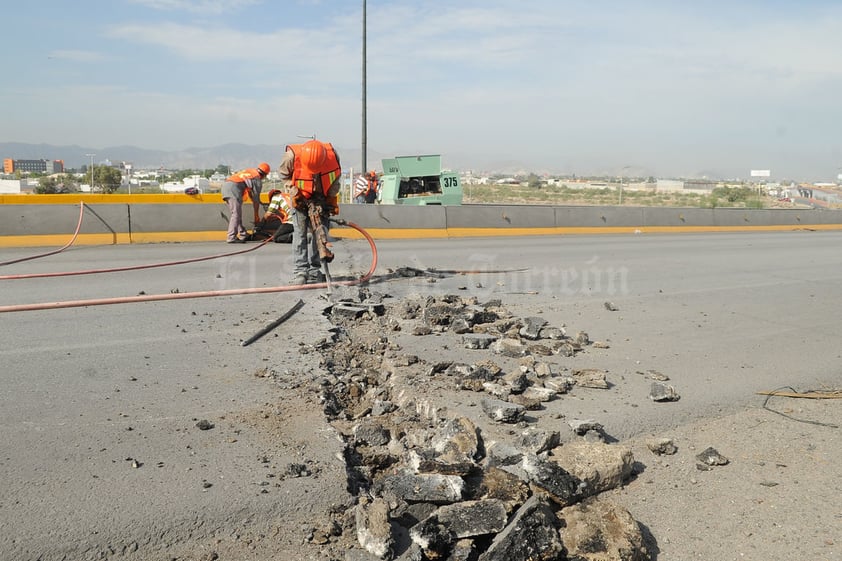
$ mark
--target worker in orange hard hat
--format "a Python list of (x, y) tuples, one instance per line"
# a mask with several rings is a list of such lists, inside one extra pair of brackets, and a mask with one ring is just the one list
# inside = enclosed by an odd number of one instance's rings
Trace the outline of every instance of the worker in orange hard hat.
[(376, 202), (379, 190), (379, 183), (377, 174), (373, 169), (366, 174), (362, 174), (357, 177), (354, 186), (354, 198), (356, 203), (365, 204), (371, 204)]
[(330, 143), (313, 139), (304, 143), (286, 146), (284, 155), (278, 172), (290, 191), (293, 210), (293, 227), (292, 248), (294, 260), (293, 284), (319, 283), (325, 280), (317, 247), (308, 216), (309, 205), (314, 204), (318, 206), (323, 217), (322, 223), (327, 227), (329, 215), (335, 215), (339, 213), (338, 197), (341, 186), (341, 168), (338, 155)]
[(222, 188), (222, 198), (230, 210), (227, 238), (227, 243), (244, 243), (248, 238), (248, 233), (242, 223), (242, 207), (245, 194), (251, 199), (254, 213), (254, 224), (258, 223), (260, 219), (259, 213), (260, 207), (260, 196), (262, 189), (262, 181), (270, 173), (270, 167), (268, 163), (262, 162), (255, 168), (250, 168), (239, 171), (227, 178)]

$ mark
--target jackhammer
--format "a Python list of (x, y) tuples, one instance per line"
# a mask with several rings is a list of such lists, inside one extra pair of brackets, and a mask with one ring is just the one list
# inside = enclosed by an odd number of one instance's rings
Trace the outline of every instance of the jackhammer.
[(327, 229), (324, 222), (328, 218), (323, 215), (323, 207), (312, 200), (307, 202), (308, 210), (308, 215), (311, 227), (312, 233), (315, 237), (320, 260), (324, 271), (327, 287), (327, 293), (329, 296), (332, 292), (332, 281), (329, 269), (329, 264), (334, 259), (334, 255), (332, 251), (332, 244), (328, 241)]

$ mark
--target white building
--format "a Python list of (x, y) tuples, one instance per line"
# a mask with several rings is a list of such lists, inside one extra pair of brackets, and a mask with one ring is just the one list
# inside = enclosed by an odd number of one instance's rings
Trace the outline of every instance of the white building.
[(206, 193), (210, 185), (209, 180), (199, 175), (193, 175), (183, 179), (181, 183), (171, 182), (164, 183), (160, 185), (161, 190), (165, 192), (176, 193), (183, 193), (186, 189), (193, 188), (198, 189), (200, 193)]
[(0, 179), (0, 194), (21, 194), (21, 180), (15, 179)]

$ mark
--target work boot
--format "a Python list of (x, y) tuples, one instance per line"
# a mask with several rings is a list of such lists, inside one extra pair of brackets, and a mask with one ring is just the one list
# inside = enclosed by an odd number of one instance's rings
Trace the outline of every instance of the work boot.
[(295, 286), (304, 285), (308, 283), (308, 277), (304, 274), (296, 274), (291, 281), (290, 284)]
[(325, 275), (320, 271), (310, 271), (307, 276), (307, 283), (310, 284), (324, 283), (326, 279)]

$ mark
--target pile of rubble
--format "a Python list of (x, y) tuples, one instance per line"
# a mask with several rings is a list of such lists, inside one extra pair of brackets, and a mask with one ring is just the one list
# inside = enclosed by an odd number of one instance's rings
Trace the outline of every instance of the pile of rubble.
[[(349, 487), (356, 501), (328, 530), (315, 537), (325, 543), (353, 536), (369, 557), (382, 559), (511, 561), (542, 560), (598, 561), (650, 559), (638, 524), (628, 511), (610, 501), (603, 492), (620, 486), (633, 475), (634, 457), (629, 447), (607, 443), (599, 422), (571, 419), (569, 435), (536, 427), (528, 412), (542, 409), (547, 402), (579, 386), (608, 388), (605, 372), (597, 370), (559, 371), (546, 357), (577, 354), (593, 344), (585, 332), (568, 336), (564, 326), (552, 326), (539, 317), (518, 318), (498, 300), (480, 303), (475, 299), (449, 295), (408, 298), (395, 302), (365, 289), (352, 289), (325, 311), (334, 325), (333, 338), (304, 351), (321, 353), (324, 376), (317, 381), (325, 415), (345, 440)], [(482, 410), (468, 415), (447, 408), (447, 392), (475, 392)], [(434, 345), (415, 344), (410, 347), (432, 349), (430, 358), (405, 352), (398, 338), (439, 336)], [(481, 360), (463, 360), (479, 351)]]

